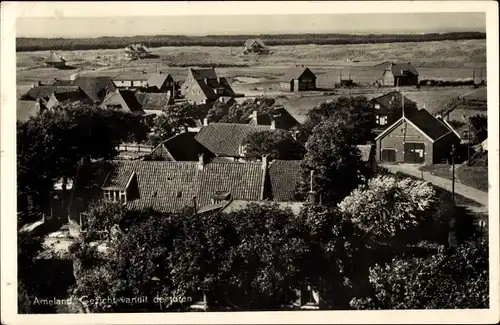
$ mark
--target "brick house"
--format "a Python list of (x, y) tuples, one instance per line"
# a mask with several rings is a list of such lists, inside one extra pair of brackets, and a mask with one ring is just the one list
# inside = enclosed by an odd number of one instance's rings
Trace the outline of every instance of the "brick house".
[[(379, 134), (402, 117), (402, 111), (404, 108), (406, 116), (417, 110), (417, 106), (416, 103), (403, 96), (400, 92), (393, 91), (371, 99), (370, 102), (373, 108), (374, 117), (373, 126), (373, 130), (375, 134)], [(404, 99), (404, 105), (403, 102), (403, 97)]]
[(378, 81), (381, 85), (394, 87), (399, 86), (417, 86), (418, 82), (419, 74), (417, 70), (410, 62), (402, 63), (387, 62), (379, 65), (378, 66), (384, 69), (381, 76)]
[(301, 91), (314, 90), (316, 89), (316, 76), (309, 68), (301, 66), (303, 67), (294, 67), (289, 69), (285, 74), (283, 87), (287, 89), (292, 92), (297, 92)]
[(443, 161), (449, 159), (452, 145), (459, 146), (460, 140), (450, 127), (435, 117), (423, 108), (413, 113), (404, 116), (390, 126), (383, 132), (376, 137), (376, 147), (377, 149), (376, 158), (378, 162), (387, 163), (435, 164)]

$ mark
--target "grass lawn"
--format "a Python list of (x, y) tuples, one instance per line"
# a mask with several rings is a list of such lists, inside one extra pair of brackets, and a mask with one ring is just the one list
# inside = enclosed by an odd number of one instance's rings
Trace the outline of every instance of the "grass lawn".
[[(479, 190), (488, 191), (488, 168), (479, 166), (459, 166), (455, 171), (456, 181)], [(447, 164), (435, 164), (437, 165), (421, 166), (420, 170), (429, 172), (436, 176), (445, 178), (451, 180), (452, 176), (451, 166)]]

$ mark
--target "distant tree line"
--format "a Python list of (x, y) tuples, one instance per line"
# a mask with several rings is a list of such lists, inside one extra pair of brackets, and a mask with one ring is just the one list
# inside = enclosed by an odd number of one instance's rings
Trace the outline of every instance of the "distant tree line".
[(173, 46), (242, 46), (245, 40), (252, 38), (261, 38), (267, 46), (308, 44), (327, 45), (356, 44), (379, 43), (410, 42), (440, 41), (447, 40), (485, 39), (487, 34), (479, 32), (453, 32), (449, 33), (409, 34), (354, 35), (350, 34), (295, 34), (273, 35), (268, 34), (256, 35), (235, 35), (231, 36), (213, 35), (201, 36), (167, 35), (120, 37), (80, 38), (76, 39), (54, 38), (16, 38), (16, 51), (66, 50), (121, 49), (132, 43), (143, 43), (150, 47)]

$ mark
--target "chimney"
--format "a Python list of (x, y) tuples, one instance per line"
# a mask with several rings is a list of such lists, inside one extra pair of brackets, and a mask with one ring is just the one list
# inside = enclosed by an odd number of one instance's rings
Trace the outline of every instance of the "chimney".
[(276, 128), (276, 123), (274, 119), (272, 119), (271, 122), (270, 128), (271, 130), (275, 130)]
[(221, 77), (217, 77), (217, 81), (220, 85), (221, 81)]
[(206, 76), (204, 79), (205, 84), (208, 84), (208, 79)]
[(197, 197), (195, 196), (192, 197), (193, 202), (193, 206), (195, 214), (197, 211)]
[(34, 88), (35, 86), (35, 84), (31, 84), (31, 88)]
[(204, 118), (203, 121), (203, 126), (207, 126), (209, 123), (208, 118)]
[(38, 86), (42, 86), (42, 82), (40, 81), (38, 81)]
[(262, 155), (262, 167), (263, 171), (266, 171), (268, 168), (268, 159), (267, 155)]
[(198, 157), (199, 157), (198, 164), (198, 170), (203, 170), (204, 166), (204, 154), (199, 154)]

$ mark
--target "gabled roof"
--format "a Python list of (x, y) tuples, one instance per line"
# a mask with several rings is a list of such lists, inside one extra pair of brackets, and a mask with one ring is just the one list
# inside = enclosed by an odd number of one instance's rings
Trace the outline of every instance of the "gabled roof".
[(117, 90), (114, 92), (110, 92), (105, 98), (102, 103), (102, 105), (121, 105), (123, 109), (127, 109), (135, 113), (143, 113), (142, 108), (136, 97), (134, 92), (129, 90)]
[(71, 92), (53, 93), (50, 97), (49, 101), (46, 103), (47, 108), (52, 108), (56, 106), (60, 103), (67, 102), (77, 102), (90, 103), (91, 101), (78, 87), (78, 90), (72, 91)]
[(269, 125), (270, 127), (272, 121), (276, 122), (275, 123), (275, 128), (278, 129), (289, 130), (300, 125), (300, 123), (283, 107), (276, 107), (270, 112), (262, 113), (258, 113), (256, 120), (252, 115), (250, 118), (249, 124), (254, 125)]
[(309, 68), (305, 67), (293, 67), (289, 69), (286, 71), (284, 79), (287, 81), (290, 81), (295, 79), (299, 79), (304, 75), (316, 78), (314, 74)]
[(56, 53), (51, 51), (50, 55), (45, 59), (45, 62), (48, 63), (63, 63), (67, 61), (63, 58), (63, 57)]
[(123, 71), (112, 77), (114, 78), (111, 79), (118, 81), (146, 81), (150, 78), (147, 73), (146, 73), (142, 71), (132, 71), (126, 70), (128, 71)]
[(169, 77), (172, 78), (170, 74), (161, 73), (157, 73), (152, 75), (147, 79), (147, 83), (149, 87), (156, 87), (159, 89), (163, 86)]
[(270, 162), (269, 169), (269, 179), (271, 188), (272, 198), (275, 201), (296, 201), (295, 197), (295, 193), (297, 186), (302, 179), (301, 162), (300, 160), (274, 160)]
[(204, 154), (204, 158), (209, 158), (214, 155), (195, 140), (196, 133), (192, 132), (184, 132), (173, 136), (162, 142), (151, 152), (150, 156), (159, 156), (166, 160), (175, 161), (199, 161), (199, 154)]
[(56, 86), (47, 85), (43, 86), (37, 86), (30, 88), (26, 94), (21, 97), (34, 100), (39, 99), (48, 99), (51, 94), (55, 93), (74, 92), (79, 90), (79, 86)]
[(252, 133), (270, 130), (270, 126), (258, 126), (246, 124), (224, 123), (213, 123), (206, 126), (203, 126), (195, 137), (198, 142), (217, 156), (238, 157), (240, 156), (239, 150), (240, 146), (247, 135)]
[(83, 76), (78, 76), (72, 83), (73, 86), (78, 86), (92, 101), (97, 102), (102, 101), (106, 95), (107, 92), (115, 91), (116, 88), (111, 78), (102, 76), (93, 77)]
[(429, 140), (433, 142), (452, 132), (445, 124), (431, 114), (425, 109), (420, 109), (411, 114), (408, 114), (404, 116), (390, 126), (384, 131), (376, 137), (377, 140), (383, 137), (390, 132), (404, 121), (411, 123), (414, 127), (425, 135)]
[(147, 93), (135, 92), (135, 96), (139, 104), (141, 105), (142, 109), (149, 110), (163, 110), (170, 102), (172, 98), (165, 93)]
[(233, 198), (244, 200), (260, 200), (261, 187), (263, 183), (263, 175), (261, 163), (240, 163), (232, 162), (208, 163), (200, 169), (197, 162), (140, 161), (112, 161), (114, 168), (107, 177), (102, 187), (119, 186), (123, 188), (135, 172), (139, 197), (127, 202), (127, 206), (133, 209), (153, 208), (163, 212), (176, 212), (187, 206), (193, 206), (193, 197), (196, 196), (196, 203), (198, 208), (211, 204), (211, 197), (217, 191), (229, 191)]
[[(221, 97), (226, 97), (233, 98), (238, 96), (233, 90), (225, 77), (221, 77), (217, 79), (195, 79), (196, 84), (197, 84), (203, 93), (204, 97), (209, 100), (215, 100)], [(188, 86), (184, 91), (186, 98), (190, 98), (190, 94), (189, 90), (191, 86)], [(219, 93), (216, 92), (220, 89)]]
[(141, 43), (134, 43), (136, 44), (131, 44), (129, 45), (125, 48), (126, 52), (145, 53), (149, 53), (150, 51), (146, 46)]
[(254, 43), (257, 43), (260, 47), (265, 48), (266, 46), (262, 40), (257, 38), (253, 38), (255, 39), (250, 39), (246, 40), (244, 46), (248, 48), (252, 46), (253, 46)]
[(16, 119), (19, 121), (26, 121), (31, 117), (33, 117), (37, 115), (40, 110), (40, 107), (39, 107), (37, 102), (32, 100), (17, 100), (16, 107)]

